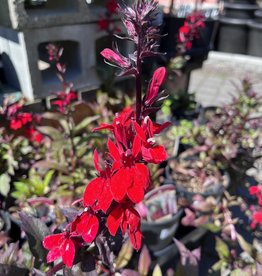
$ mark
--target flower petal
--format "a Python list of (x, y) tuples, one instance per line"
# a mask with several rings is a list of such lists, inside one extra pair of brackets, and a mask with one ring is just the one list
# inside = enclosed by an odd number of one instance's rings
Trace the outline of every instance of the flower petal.
[(148, 188), (150, 181), (148, 168), (143, 164), (135, 164), (135, 167), (133, 167), (131, 173), (133, 180), (130, 184), (127, 191), (128, 196), (130, 200), (134, 203), (138, 203), (143, 200), (144, 196), (144, 191)]
[(146, 136), (143, 130), (138, 124), (139, 123), (134, 122), (134, 126), (136, 131), (136, 134), (140, 137), (143, 142), (146, 142)]
[(118, 230), (123, 218), (124, 213), (124, 209), (120, 207), (119, 207), (115, 209), (109, 214), (107, 221), (107, 226), (109, 231), (112, 236), (115, 236), (117, 231)]
[(95, 148), (94, 153), (94, 164), (97, 171), (100, 172), (102, 171), (101, 167), (99, 165), (99, 158), (97, 150)]
[(132, 155), (136, 158), (140, 152), (141, 150), (141, 140), (139, 136), (137, 136), (139, 135), (135, 136), (133, 143), (132, 151)]
[(131, 185), (132, 185), (133, 179), (132, 174), (131, 176), (130, 169), (128, 168), (122, 168), (112, 176), (111, 183), (111, 191), (114, 199), (119, 202), (124, 199), (125, 196), (127, 192), (128, 187)]
[(131, 242), (133, 246), (136, 251), (140, 250), (142, 241), (142, 234), (140, 230), (139, 230), (135, 232), (133, 232), (129, 231), (129, 235)]
[(47, 263), (50, 263), (55, 261), (56, 260), (61, 257), (60, 248), (58, 247), (56, 248), (55, 248), (49, 251), (46, 258), (47, 259)]
[(55, 234), (46, 236), (43, 241), (43, 247), (49, 250), (51, 250), (57, 247), (59, 247), (64, 238), (64, 233), (58, 233), (60, 234)]
[(87, 186), (85, 190), (83, 199), (84, 203), (84, 206), (90, 206), (91, 208), (95, 207), (98, 197), (102, 191), (102, 188), (104, 180), (102, 178), (98, 177), (94, 179), (87, 185)]
[(164, 147), (160, 145), (157, 145), (151, 148), (147, 149), (144, 147), (142, 147), (142, 153), (144, 160), (150, 163), (157, 164), (159, 164), (166, 160), (168, 157), (168, 156)]
[(108, 48), (105, 48), (101, 53), (102, 56), (110, 62), (111, 62), (116, 65), (120, 67), (128, 69), (129, 67), (130, 69), (131, 64), (129, 60), (130, 59), (128, 59)]
[(75, 246), (72, 240), (69, 238), (70, 239), (65, 239), (63, 243), (61, 245), (60, 250), (63, 262), (68, 268), (71, 268), (73, 264), (75, 255)]
[(96, 238), (99, 227), (99, 222), (96, 216), (87, 212), (85, 212), (76, 218), (72, 225), (71, 231), (74, 231), (76, 234), (81, 235), (85, 242), (90, 243)]
[(162, 85), (167, 77), (167, 71), (165, 67), (161, 67), (157, 69), (156, 69), (153, 75), (153, 77), (147, 92), (146, 95), (145, 104), (149, 106), (153, 104), (156, 98), (159, 91), (160, 86)]
[(108, 139), (108, 149), (111, 156), (115, 161), (117, 161), (121, 160), (121, 156), (118, 149), (115, 144), (110, 140), (112, 139)]

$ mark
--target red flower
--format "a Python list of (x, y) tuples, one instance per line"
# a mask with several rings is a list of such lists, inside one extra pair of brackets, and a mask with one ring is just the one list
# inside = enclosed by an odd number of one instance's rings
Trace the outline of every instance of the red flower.
[(253, 212), (251, 227), (252, 228), (254, 229), (258, 223), (259, 224), (262, 225), (262, 211), (260, 211), (262, 210), (258, 211), (254, 213)]
[(132, 143), (134, 138), (135, 134), (132, 129), (132, 125), (131, 124), (134, 120), (134, 111), (131, 107), (127, 107), (119, 114), (117, 113), (115, 118), (113, 122), (113, 124), (101, 124), (100, 127), (94, 129), (93, 131), (101, 130), (106, 129), (112, 131), (115, 137), (116, 141), (118, 147), (123, 149), (124, 150), (128, 149), (129, 144)]
[(108, 48), (105, 48), (101, 53), (102, 56), (114, 65), (115, 65), (121, 68), (125, 69), (129, 69), (131, 67), (131, 63), (129, 59), (123, 56), (119, 53), (115, 52), (112, 50)]
[(31, 126), (26, 129), (26, 137), (32, 142), (40, 143), (42, 142), (44, 137), (43, 136), (42, 134), (33, 127)]
[(85, 242), (90, 243), (92, 243), (95, 238), (96, 238), (99, 227), (99, 223), (98, 218), (94, 215), (88, 212), (83, 212), (81, 215), (76, 218), (72, 224), (71, 228), (71, 232), (73, 236), (81, 236)]
[(62, 91), (57, 93), (58, 100), (52, 102), (52, 105), (57, 105), (59, 109), (60, 112), (63, 113), (65, 112), (65, 107), (67, 106), (73, 101), (77, 99), (77, 92), (73, 91), (66, 92)]
[(257, 186), (251, 186), (249, 189), (250, 196), (251, 195), (258, 195), (256, 194), (260, 193), (261, 189)]
[(120, 152), (114, 143), (109, 139), (108, 142), (108, 147), (110, 155), (114, 162), (113, 167), (117, 172), (112, 176), (111, 181), (111, 190), (113, 198), (118, 202), (122, 201), (126, 196), (134, 203), (138, 203), (143, 200), (145, 191), (148, 187), (150, 183), (150, 174), (147, 166), (141, 163), (135, 163), (137, 157), (141, 149), (139, 139), (135, 139), (132, 151), (129, 149), (124, 152)]
[(16, 115), (14, 115), (14, 116), (11, 120), (10, 124), (10, 128), (14, 130), (20, 129), (23, 126), (32, 121), (32, 115), (29, 113), (20, 113)]
[(145, 103), (147, 106), (151, 106), (155, 101), (159, 91), (161, 85), (163, 84), (167, 77), (167, 71), (165, 67), (161, 67), (156, 70), (155, 71), (152, 79), (150, 85), (146, 94)]
[(62, 260), (65, 265), (69, 268), (71, 268), (73, 264), (75, 255), (75, 245), (69, 232), (63, 232), (65, 233), (49, 235), (45, 237), (43, 241), (43, 246), (48, 250), (50, 250), (47, 256), (47, 262), (49, 263), (53, 262), (62, 256)]
[(116, 13), (118, 6), (118, 4), (116, 0), (107, 0), (106, 3), (106, 7), (110, 15), (114, 14), (115, 13)]
[(164, 147), (160, 145), (156, 145), (154, 137), (154, 126), (152, 122), (149, 117), (147, 117), (143, 120), (141, 128), (135, 121), (134, 126), (137, 134), (140, 139), (141, 139), (142, 143), (141, 149), (142, 153), (142, 156), (145, 161), (151, 163), (158, 164), (166, 160), (168, 156), (166, 152)]
[(14, 130), (20, 129), (23, 125), (22, 124), (21, 120), (17, 120), (16, 118), (14, 119), (12, 119), (10, 123), (10, 128)]
[(189, 49), (188, 50), (192, 48), (192, 41), (197, 38), (199, 38), (199, 30), (204, 28), (205, 26), (204, 19), (204, 15), (200, 12), (192, 12), (191, 14), (186, 17), (185, 21), (183, 26), (179, 28), (178, 41), (179, 44), (180, 42), (180, 48), (181, 46), (183, 50)]
[(141, 247), (141, 245), (142, 235), (140, 229), (140, 216), (138, 212), (132, 207), (126, 204), (122, 204), (115, 208), (109, 215), (107, 221), (108, 230), (112, 236), (115, 236), (118, 229), (121, 228), (123, 235), (125, 234), (128, 229), (129, 236), (134, 248), (138, 251)]
[(107, 19), (100, 19), (97, 23), (100, 30), (107, 30), (109, 27), (110, 21)]
[(86, 206), (90, 206), (93, 210), (98, 211), (96, 210), (101, 210), (106, 213), (111, 204), (113, 200), (113, 197), (110, 190), (111, 182), (111, 175), (112, 173), (110, 168), (106, 166), (105, 170), (102, 170), (99, 165), (98, 158), (98, 154), (96, 150), (95, 149), (94, 156), (94, 161), (96, 169), (99, 173), (99, 177), (96, 178), (89, 183), (85, 190), (84, 195), (84, 205)]

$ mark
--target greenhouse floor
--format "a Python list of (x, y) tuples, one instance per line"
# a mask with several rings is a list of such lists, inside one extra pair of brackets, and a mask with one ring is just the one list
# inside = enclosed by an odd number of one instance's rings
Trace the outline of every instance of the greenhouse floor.
[(213, 51), (209, 53), (208, 58), (201, 69), (195, 70), (191, 73), (189, 88), (189, 92), (195, 92), (198, 103), (199, 102), (204, 106), (220, 105), (230, 101), (232, 95), (236, 95), (238, 88), (241, 89), (241, 80), (248, 77), (254, 85), (254, 90), (262, 96), (262, 58), (244, 55), (216, 52)]

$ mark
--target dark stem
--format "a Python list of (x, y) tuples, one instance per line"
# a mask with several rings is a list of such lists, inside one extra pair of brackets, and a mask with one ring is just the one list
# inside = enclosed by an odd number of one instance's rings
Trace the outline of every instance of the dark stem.
[(140, 33), (138, 33), (138, 37), (137, 52), (137, 61), (136, 63), (137, 67), (136, 84), (136, 120), (139, 125), (141, 121), (142, 97), (142, 77), (141, 79), (142, 71), (142, 63), (140, 55), (141, 55), (141, 37)]
[(169, 10), (169, 14), (172, 14), (173, 13), (174, 3), (176, 1), (172, 0), (170, 2)]
[(53, 269), (48, 270), (46, 274), (47, 276), (51, 276), (55, 275), (55, 273), (63, 268), (64, 266), (63, 262), (61, 262), (59, 263), (52, 268)]
[[(70, 113), (70, 111), (66, 114), (67, 122), (69, 130), (69, 138), (71, 146), (70, 158), (71, 160), (71, 172), (74, 172), (77, 164), (77, 149), (74, 142), (74, 136), (72, 124)], [(73, 179), (73, 180), (70, 186), (70, 187), (73, 192), (73, 193), (74, 199), (76, 194), (76, 189), (75, 185), (76, 185), (74, 178)]]

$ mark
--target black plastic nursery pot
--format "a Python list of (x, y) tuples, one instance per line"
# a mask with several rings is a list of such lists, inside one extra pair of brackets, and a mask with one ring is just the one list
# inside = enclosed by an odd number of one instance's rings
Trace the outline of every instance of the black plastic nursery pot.
[[(165, 15), (163, 19), (163, 26), (162, 31), (163, 37), (161, 38), (159, 51), (166, 53), (167, 59), (175, 57), (178, 53), (177, 52), (177, 40), (179, 28), (183, 26), (185, 19), (186, 18), (176, 17), (172, 15)], [(199, 39), (195, 39), (193, 42), (193, 46), (191, 50), (189, 50), (186, 54), (190, 56), (192, 60), (192, 63), (198, 64), (198, 69), (203, 65), (198, 61), (205, 60), (209, 51), (213, 48), (214, 35), (214, 31), (216, 31), (215, 24), (216, 26), (216, 20), (211, 19), (207, 19), (205, 22), (205, 28), (200, 31), (200, 35)]]
[(249, 4), (254, 5), (256, 4), (256, 0), (224, 0), (225, 3), (229, 3), (242, 4)]
[(36, 8), (45, 6), (47, 2), (47, 0), (26, 0), (25, 3), (25, 7), (28, 8)]
[(176, 56), (177, 54), (177, 48), (176, 50), (178, 32), (179, 28), (183, 26), (185, 18), (176, 17), (172, 15), (165, 15), (163, 18), (162, 31), (161, 31), (163, 36), (161, 39), (160, 44), (159, 51), (165, 53), (168, 59)]
[[(189, 120), (194, 120), (198, 118), (201, 113), (202, 107), (200, 104), (192, 100), (187, 103), (183, 103), (179, 104), (179, 102), (176, 102), (172, 107), (171, 105), (172, 111), (172, 115), (175, 120), (180, 120), (184, 119)], [(190, 108), (191, 104), (193, 106), (195, 106), (195, 108)], [(187, 105), (184, 105), (185, 104)]]
[(260, 22), (250, 21), (248, 24), (249, 29), (248, 44), (248, 49), (247, 51), (248, 55), (256, 56), (258, 57), (262, 57), (262, 16), (261, 18), (261, 24)]
[(254, 21), (258, 23), (262, 23), (262, 10), (261, 9), (256, 11), (255, 12), (255, 16)]
[(242, 19), (251, 19), (254, 17), (254, 13), (258, 8), (258, 6), (256, 5), (241, 3), (240, 4), (236, 3), (225, 3), (224, 6), (224, 13), (225, 17), (229, 18)]
[(248, 25), (247, 27), (248, 20), (246, 19), (223, 18), (222, 18), (219, 19), (220, 25), (218, 41), (218, 51), (231, 53), (246, 54), (247, 52)]
[(223, 194), (225, 190), (225, 188), (223, 184), (222, 183), (216, 187), (212, 187), (214, 188), (207, 190), (209, 191), (201, 192), (191, 192), (182, 186), (178, 185), (174, 182), (175, 187), (176, 185), (177, 197), (181, 199), (186, 200), (187, 204), (192, 204), (194, 200), (194, 196), (199, 195), (203, 197), (204, 198), (213, 197), (217, 200), (219, 200)]
[[(172, 169), (167, 166), (165, 172), (166, 179), (165, 182), (166, 184), (173, 185), (176, 187), (176, 194), (179, 202), (182, 198), (182, 202), (186, 204), (184, 205), (188, 205), (192, 204), (194, 200), (193, 201), (194, 196), (199, 195), (203, 197), (204, 198), (210, 197), (214, 197), (216, 200), (220, 200), (226, 188), (230, 185), (231, 177), (230, 173), (226, 171), (221, 172), (224, 178), (224, 182), (220, 183), (216, 186), (209, 187), (209, 189), (204, 192), (194, 192), (188, 191), (185, 186), (184, 188), (182, 185), (178, 185), (174, 179), (172, 177)], [(175, 158), (173, 158), (168, 159), (171, 160)]]
[[(175, 233), (179, 225), (181, 216), (184, 210), (179, 209), (176, 214), (169, 219), (159, 222), (154, 221), (150, 222), (146, 221), (147, 220), (142, 220), (141, 225), (141, 229), (144, 239), (144, 241), (148, 248), (152, 252), (156, 252), (161, 250), (168, 246), (172, 241)], [(151, 199), (164, 191), (169, 190), (175, 190), (174, 185), (164, 185), (151, 191), (145, 195), (145, 200)]]

